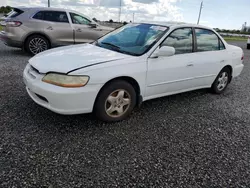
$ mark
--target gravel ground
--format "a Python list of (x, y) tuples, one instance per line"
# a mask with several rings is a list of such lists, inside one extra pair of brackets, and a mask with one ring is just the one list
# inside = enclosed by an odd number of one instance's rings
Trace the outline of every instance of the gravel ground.
[[(0, 187), (47, 187), (51, 188), (64, 187), (182, 187), (250, 187), (250, 99), (249, 95), (250, 89), (249, 81), (250, 75), (250, 51), (245, 50), (245, 68), (241, 76), (233, 80), (225, 93), (219, 96), (211, 94), (204, 90), (186, 93), (145, 102), (140, 109), (136, 109), (130, 119), (119, 123), (111, 124), (105, 124), (96, 120), (92, 115), (62, 116), (49, 111), (35, 104), (27, 95), (22, 80), (22, 72), (29, 58), (19, 50), (6, 47), (0, 42), (0, 178)], [(235, 44), (245, 49), (245, 42)]]

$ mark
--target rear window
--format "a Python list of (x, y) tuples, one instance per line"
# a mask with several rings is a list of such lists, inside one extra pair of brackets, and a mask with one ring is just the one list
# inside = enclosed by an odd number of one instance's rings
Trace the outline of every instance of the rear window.
[(66, 13), (67, 12), (53, 11), (41, 11), (37, 13), (33, 16), (33, 19), (37, 19), (42, 20), (54, 22), (69, 23), (68, 17)]
[(7, 14), (7, 18), (14, 18), (22, 14), (24, 11), (20, 10), (21, 9), (14, 8), (12, 11)]

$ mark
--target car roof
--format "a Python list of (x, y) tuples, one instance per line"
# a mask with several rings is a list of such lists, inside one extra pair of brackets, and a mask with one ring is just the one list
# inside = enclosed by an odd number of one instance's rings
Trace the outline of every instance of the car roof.
[(45, 10), (58, 11), (75, 11), (73, 10), (66, 9), (62, 8), (58, 8), (46, 7), (31, 7), (20, 6), (16, 7), (12, 7), (15, 9), (26, 10), (37, 10), (37, 11), (41, 10)]
[(139, 22), (142, 24), (152, 24), (157, 25), (164, 26), (172, 28), (188, 27), (196, 27), (205, 29), (209, 29), (211, 30), (211, 28), (208, 28), (210, 27), (195, 24), (182, 22), (162, 22), (152, 21), (148, 21), (146, 22)]
[(39, 11), (64, 11), (69, 12), (69, 11), (74, 13), (79, 14), (87, 18), (92, 21), (93, 21), (90, 17), (80, 12), (74, 10), (61, 8), (44, 7), (28, 7), (20, 6), (18, 7), (13, 7), (13, 9), (19, 9), (24, 11), (28, 11), (30, 10), (34, 12)]

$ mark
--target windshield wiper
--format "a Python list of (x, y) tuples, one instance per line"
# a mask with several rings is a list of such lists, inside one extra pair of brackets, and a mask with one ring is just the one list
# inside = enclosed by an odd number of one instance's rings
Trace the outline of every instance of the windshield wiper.
[(101, 44), (103, 44), (111, 46), (119, 50), (120, 48), (120, 47), (115, 45), (111, 43), (105, 42), (101, 42)]
[(111, 43), (105, 42), (101, 42), (101, 44), (109, 45), (110, 46), (114, 48), (115, 48), (116, 51), (121, 53), (135, 56), (137, 56), (139, 55), (135, 53), (122, 50), (121, 49), (120, 47), (115, 45)]
[(119, 50), (118, 52), (125, 54), (131, 55), (134, 56), (138, 56), (138, 54), (131, 52)]

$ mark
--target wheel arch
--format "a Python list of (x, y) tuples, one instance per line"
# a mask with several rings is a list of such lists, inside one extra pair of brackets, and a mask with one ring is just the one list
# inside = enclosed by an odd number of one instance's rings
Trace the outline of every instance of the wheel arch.
[(24, 48), (29, 37), (36, 35), (39, 35), (47, 39), (49, 43), (49, 46), (51, 49), (52, 45), (51, 41), (49, 37), (50, 36), (48, 36), (45, 34), (41, 32), (34, 32), (30, 33), (24, 37), (23, 41), (25, 42), (23, 42)]
[(222, 70), (226, 68), (228, 68), (230, 71), (230, 78), (229, 82), (231, 82), (233, 74), (233, 69), (231, 65), (227, 65), (223, 67)]
[(114, 81), (121, 80), (125, 81), (132, 85), (133, 88), (135, 89), (137, 101), (136, 100), (136, 105), (139, 106), (140, 106), (143, 100), (141, 94), (141, 89), (139, 83), (133, 78), (129, 76), (122, 76), (118, 77), (111, 79), (104, 84), (99, 91), (96, 97), (94, 105), (94, 107), (98, 97), (102, 91), (105, 87), (106, 86), (112, 82)]

